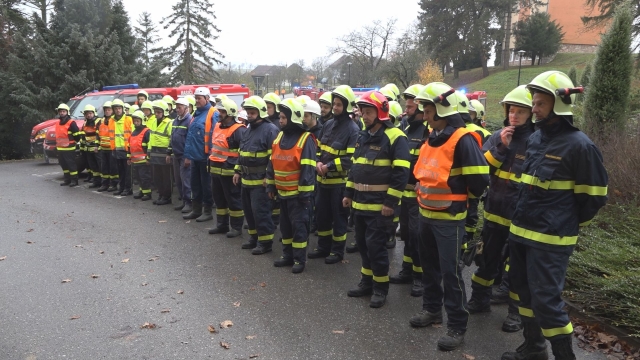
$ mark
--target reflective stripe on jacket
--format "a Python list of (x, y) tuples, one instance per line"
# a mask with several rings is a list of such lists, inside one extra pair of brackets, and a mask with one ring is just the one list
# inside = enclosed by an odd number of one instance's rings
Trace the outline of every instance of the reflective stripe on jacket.
[[(281, 142), (286, 133), (280, 132), (274, 141), (272, 147), (271, 161), (268, 167), (267, 176), (267, 184), (274, 186), (277, 191), (279, 196), (283, 198), (288, 198), (304, 194), (311, 194), (314, 190), (314, 174), (316, 163), (315, 159), (316, 145), (314, 136), (308, 132), (302, 132), (293, 146), (287, 146)], [(304, 176), (303, 175), (303, 170), (306, 170)]]
[(352, 164), (351, 159), (355, 150), (355, 144), (359, 131), (358, 127), (347, 114), (342, 114), (324, 123), (319, 138), (319, 153), (318, 160), (327, 166), (329, 171), (324, 177), (317, 176), (317, 180), (320, 185), (324, 187), (342, 186), (346, 184), (348, 171)]
[(148, 133), (149, 129), (146, 127), (139, 131), (137, 129), (132, 135), (129, 140), (130, 148), (130, 159), (132, 163), (140, 164), (141, 163), (147, 163), (146, 156), (148, 143), (147, 142), (149, 137)]

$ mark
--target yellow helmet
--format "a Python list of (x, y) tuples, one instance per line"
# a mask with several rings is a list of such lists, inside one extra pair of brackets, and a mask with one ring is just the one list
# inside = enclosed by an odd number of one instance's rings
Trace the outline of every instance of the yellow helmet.
[(419, 84), (413, 84), (408, 87), (405, 90), (402, 94), (404, 99), (406, 100), (410, 98), (412, 99), (416, 98), (419, 93), (421, 92), (424, 87), (423, 85)]
[(148, 101), (149, 97), (148, 93), (144, 90), (139, 90), (138, 95), (137, 93), (138, 97), (140, 95), (144, 95)]
[(217, 94), (214, 98), (214, 99), (216, 102), (220, 101), (220, 102), (226, 99), (228, 99), (228, 96), (225, 94)]
[(391, 83), (384, 85), (384, 88), (389, 88), (395, 95), (396, 100), (400, 95), (400, 93), (399, 89), (396, 84), (392, 83)]
[(387, 99), (389, 101), (397, 101), (397, 96), (393, 91), (392, 89), (386, 86), (381, 88), (380, 88), (379, 92), (383, 94)]
[(82, 112), (84, 113), (90, 111), (94, 113), (94, 114), (96, 113), (96, 109), (93, 105), (89, 104), (87, 104), (84, 108)]
[(124, 110), (124, 102), (122, 100), (118, 99), (114, 99), (111, 104), (111, 105), (112, 108), (117, 107), (122, 107)]
[(400, 122), (400, 116), (402, 115), (403, 111), (403, 110), (400, 104), (396, 101), (390, 101), (389, 104), (389, 115), (391, 119), (395, 126), (399, 126)]
[(263, 119), (268, 117), (267, 110), (266, 101), (258, 96), (254, 95), (246, 99), (243, 106), (245, 109), (252, 108), (257, 109), (259, 112), (259, 116), (262, 120)]
[[(505, 111), (505, 117), (508, 117), (509, 106), (513, 105), (521, 107), (525, 107), (531, 109), (533, 105), (532, 104), (532, 93), (528, 90), (526, 85), (522, 85), (517, 87), (507, 94), (501, 102)], [(482, 108), (483, 116), (484, 114), (484, 108)], [(480, 112), (477, 113), (480, 115)]]
[(130, 108), (130, 112), (132, 113), (140, 109), (141, 108), (137, 105), (131, 105)]
[(135, 110), (130, 116), (132, 119), (137, 118), (141, 119), (142, 120), (142, 124), (145, 124), (147, 118), (141, 110)]
[(537, 76), (527, 85), (527, 89), (532, 92), (539, 91), (544, 92), (555, 97), (555, 102), (553, 112), (557, 115), (573, 115), (572, 106), (575, 102), (576, 94), (582, 92), (582, 88), (574, 88), (574, 84), (568, 76), (562, 72), (558, 71), (547, 71)]
[(175, 107), (175, 99), (173, 99), (173, 97), (169, 95), (165, 95), (162, 99), (165, 103), (170, 104), (174, 107)]
[(456, 102), (457, 102), (458, 113), (463, 114), (469, 114), (469, 101), (467, 97), (462, 93), (459, 91), (455, 91)]
[(444, 118), (458, 113), (457, 104), (457, 98), (455, 94), (455, 90), (445, 83), (439, 82), (433, 82), (426, 85), (415, 99), (424, 104), (427, 103), (431, 103), (435, 105), (438, 117)]
[(324, 92), (320, 97), (318, 102), (320, 103), (324, 102), (330, 105), (332, 105), (332, 103), (331, 92)]
[(190, 95), (185, 96), (185, 97), (191, 106), (196, 107), (196, 102), (195, 97), (191, 95)]
[(112, 102), (110, 101), (106, 101), (103, 105), (102, 107), (105, 108), (111, 108), (112, 104)]
[(333, 100), (335, 96), (337, 96), (345, 100), (347, 104), (346, 112), (352, 112), (353, 108), (356, 104), (356, 97), (351, 87), (347, 85), (341, 85), (335, 88), (331, 93), (332, 104), (333, 104)]
[(145, 109), (151, 110), (153, 113), (153, 103), (151, 101), (147, 100), (148, 101), (144, 101), (140, 107), (140, 110)]
[(301, 103), (295, 99), (291, 98), (287, 98), (282, 101), (277, 105), (278, 111), (283, 111), (283, 107), (291, 111), (291, 122), (296, 124), (302, 127), (304, 114), (304, 109)]
[(229, 116), (236, 117), (238, 114), (238, 107), (236, 103), (232, 100), (228, 98), (221, 100), (221, 103), (216, 105), (216, 108), (221, 110), (225, 110)]
[(158, 108), (163, 110), (164, 114), (164, 116), (167, 116), (168, 114), (168, 107), (167, 103), (162, 100), (155, 100), (154, 102), (153, 100), (152, 107), (154, 108), (154, 112), (155, 112), (155, 108)]
[(66, 110), (68, 113), (70, 110), (70, 109), (68, 105), (64, 103), (60, 104), (56, 109), (56, 111), (61, 110)]
[(277, 109), (277, 105), (281, 103), (281, 100), (279, 96), (272, 92), (271, 92), (264, 95), (263, 100), (268, 103), (272, 103)]

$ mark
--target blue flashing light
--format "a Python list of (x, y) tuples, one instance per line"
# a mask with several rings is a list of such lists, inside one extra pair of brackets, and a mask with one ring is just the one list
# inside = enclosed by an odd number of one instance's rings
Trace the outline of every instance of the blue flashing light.
[(244, 88), (247, 86), (245, 84), (241, 84), (241, 87)]
[(459, 90), (462, 94), (466, 94), (467, 91), (465, 90), (467, 89), (461, 88)]
[(137, 84), (124, 84), (124, 85), (105, 86), (101, 89), (104, 91), (117, 90), (136, 89), (139, 89), (139, 85)]

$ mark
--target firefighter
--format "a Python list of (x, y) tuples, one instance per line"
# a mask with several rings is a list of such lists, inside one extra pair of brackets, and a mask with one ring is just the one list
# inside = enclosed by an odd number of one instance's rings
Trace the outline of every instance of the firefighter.
[(177, 116), (176, 107), (176, 103), (175, 99), (171, 96), (169, 95), (165, 95), (162, 99), (167, 105), (169, 109), (169, 113), (168, 117), (173, 120), (175, 120)]
[[(481, 136), (483, 145), (488, 139), (492, 134), (487, 130), (483, 127), (474, 123), (474, 119), (471, 115), (472, 112), (478, 114), (478, 111), (473, 105), (474, 100), (469, 101), (464, 94), (457, 92), (457, 95), (461, 103), (464, 102), (465, 104), (466, 112), (461, 113), (461, 115), (466, 124), (466, 128), (472, 131), (475, 131)], [(460, 109), (464, 112), (465, 110)], [(477, 114), (476, 118), (477, 120)]]
[[(478, 213), (478, 209), (481, 198), (470, 195), (468, 201), (467, 217), (465, 223), (465, 228), (466, 236), (463, 242), (461, 252), (467, 250), (467, 246), (474, 243), (474, 239), (477, 229), (477, 225), (479, 217)], [(490, 136), (490, 132), (472, 122), (469, 112), (469, 101), (465, 95), (456, 90), (455, 95), (457, 99), (458, 112), (464, 121), (467, 129), (471, 131), (476, 132), (481, 139), (481, 143), (484, 144)]]
[(401, 94), (396, 84), (392, 83), (388, 83), (382, 88), (386, 88), (391, 90), (395, 96), (395, 102), (399, 98)]
[(419, 253), (419, 231), (418, 227), (420, 218), (419, 209), (415, 187), (417, 181), (413, 173), (416, 164), (425, 138), (429, 132), (424, 118), (424, 114), (416, 100), (416, 96), (421, 92), (424, 86), (419, 84), (414, 84), (407, 88), (402, 94), (406, 104), (406, 116), (401, 123), (402, 131), (407, 135), (411, 164), (409, 178), (403, 192), (400, 215), (401, 237), (404, 241), (403, 260), (400, 272), (396, 275), (390, 277), (390, 282), (396, 284), (412, 284), (410, 295), (416, 297), (423, 296), (422, 276), (423, 272), (421, 265)]
[(246, 125), (248, 124), (247, 119), (247, 114), (245, 110), (244, 109), (239, 111), (237, 118), (240, 122)]
[[(568, 76), (560, 71), (547, 71), (535, 77), (527, 86), (532, 95), (535, 124), (538, 130), (529, 137), (520, 179), (518, 195), (511, 220), (509, 239), (510, 286), (519, 299), (519, 312), (523, 322), (525, 342), (514, 352), (503, 353), (502, 359), (547, 359), (545, 338), (550, 341), (555, 359), (560, 360), (576, 359), (572, 347), (573, 327), (563, 305), (562, 294), (569, 258), (577, 242), (580, 227), (588, 225), (607, 200), (607, 188), (608, 178), (601, 153), (592, 141), (574, 126), (572, 110), (576, 94), (582, 92), (582, 88), (575, 88)], [(506, 141), (512, 140), (514, 135), (506, 133)]]
[(136, 111), (140, 109), (138, 105), (132, 105), (131, 104), (130, 109), (131, 114), (132, 114)]
[(144, 101), (140, 106), (141, 111), (142, 111), (145, 116), (146, 120), (145, 121), (148, 129), (150, 124), (156, 124), (154, 111), (153, 108), (153, 103), (150, 101)]
[(185, 144), (189, 126), (192, 120), (192, 116), (189, 112), (189, 103), (185, 98), (181, 98), (176, 101), (176, 115), (172, 124), (170, 145), (169, 149), (170, 155), (169, 161), (172, 163), (174, 178), (181, 202), (178, 206), (174, 207), (174, 210), (179, 211), (186, 214), (192, 211), (191, 192), (191, 171), (190, 167), (186, 162), (184, 155)]
[(114, 191), (113, 195), (127, 196), (132, 194), (131, 185), (131, 178), (130, 167), (127, 163), (128, 157), (129, 138), (132, 131), (132, 119), (128, 115), (124, 114), (124, 103), (119, 98), (112, 101), (113, 116), (109, 124), (109, 128), (111, 140), (111, 145), (112, 153), (115, 158), (118, 174), (118, 189)]
[[(316, 102), (312, 100), (304, 101), (300, 100), (301, 97), (296, 98), (302, 105), (304, 109), (304, 114), (303, 123), (306, 130), (313, 134), (317, 145), (317, 152), (319, 149), (319, 137), (323, 126), (320, 122), (322, 111), (320, 105)], [(315, 215), (315, 205), (317, 201), (317, 186), (314, 189), (314, 194), (311, 200), (310, 212), (309, 216), (310, 222), (309, 232), (314, 234), (317, 230), (317, 223)]]
[(210, 93), (209, 88), (203, 87), (199, 87), (194, 92), (195, 96), (196, 110), (193, 116), (193, 120), (190, 124), (185, 145), (184, 157), (186, 158), (185, 163), (191, 166), (191, 197), (193, 210), (189, 213), (184, 215), (182, 219), (196, 219), (197, 223), (212, 220), (213, 199), (211, 187), (211, 179), (207, 169), (208, 156), (210, 155), (211, 135), (214, 128), (218, 120), (218, 114), (213, 106), (209, 103)]
[(340, 262), (344, 256), (349, 209), (342, 206), (347, 178), (347, 173), (353, 164), (351, 159), (355, 150), (356, 139), (359, 131), (358, 126), (351, 120), (350, 115), (355, 105), (355, 95), (349, 85), (341, 85), (331, 92), (331, 98), (334, 117), (325, 123), (319, 137), (320, 146), (318, 160), (316, 167), (318, 187), (316, 201), (316, 215), (318, 230), (318, 247), (307, 255), (311, 259), (325, 257), (325, 264), (334, 264)]
[(194, 115), (196, 107), (196, 102), (195, 97), (191, 95), (190, 95), (185, 96), (185, 97), (189, 103), (189, 113), (193, 115)]
[(81, 132), (77, 125), (69, 115), (69, 107), (64, 103), (55, 108), (59, 116), (59, 122), (55, 125), (56, 145), (60, 165), (63, 171), (64, 181), (59, 185), (73, 187), (78, 186), (78, 174), (76, 160), (76, 151), (81, 138)]
[(89, 175), (85, 182), (89, 182), (93, 183), (88, 188), (99, 188), (101, 185), (101, 174), (99, 166), (97, 148), (98, 150), (97, 133), (96, 108), (88, 103), (83, 110), (85, 121), (81, 130), (82, 136), (82, 141), (81, 150), (88, 168)]
[(353, 157), (353, 164), (349, 172), (343, 203), (344, 208), (354, 208), (355, 237), (362, 260), (361, 280), (357, 287), (348, 291), (348, 297), (360, 297), (373, 294), (370, 300), (370, 308), (381, 308), (385, 303), (389, 287), (389, 255), (385, 245), (388, 240), (389, 229), (393, 224), (393, 220), (400, 210), (400, 201), (408, 180), (410, 164), (407, 137), (402, 131), (394, 126), (389, 117), (389, 102), (383, 94), (377, 91), (368, 91), (362, 95), (357, 104), (361, 110), (366, 127), (358, 136)]
[(127, 103), (124, 103), (124, 113), (125, 115), (129, 115), (131, 114), (130, 109), (131, 109), (131, 105)]
[[(147, 92), (144, 90), (139, 90), (138, 94), (137, 95), (137, 100), (136, 104), (139, 105), (143, 104), (144, 102), (149, 101), (149, 97)], [(150, 115), (146, 115), (148, 119), (149, 116)]]
[(484, 105), (479, 101), (474, 99), (470, 101), (469, 112), (471, 117), (474, 124), (480, 127), (484, 128), (486, 124), (485, 119), (485, 112)]
[(171, 194), (172, 190), (171, 179), (171, 175), (170, 142), (172, 134), (172, 125), (173, 121), (168, 117), (168, 105), (162, 100), (155, 100), (153, 104), (155, 119), (154, 124), (150, 124), (150, 135), (148, 145), (149, 162), (152, 168), (153, 179), (159, 195), (158, 200), (154, 200), (153, 204), (160, 205), (171, 204)]
[[(476, 262), (478, 266), (471, 279), (472, 294), (468, 304), (468, 309), (471, 314), (491, 311), (490, 305), (492, 286), (500, 268), (504, 264), (502, 253), (508, 238), (513, 206), (518, 195), (517, 186), (519, 181), (526, 149), (526, 141), (534, 130), (531, 111), (532, 103), (531, 93), (522, 85), (508, 93), (502, 102), (505, 114), (504, 128), (494, 133), (484, 145), (485, 157), (490, 167), (491, 180), (487, 198), (484, 207), (484, 223), (482, 231), (482, 254), (478, 254)], [(502, 330), (506, 332), (516, 332), (522, 327), (517, 307), (512, 299), (509, 303), (508, 315), (502, 326)]]
[(401, 122), (402, 120), (403, 110), (401, 104), (396, 101), (389, 101), (389, 114), (390, 120), (395, 127), (400, 127)]
[(332, 108), (333, 108), (331, 97), (331, 92), (324, 92), (320, 97), (318, 102), (319, 102), (321, 109), (321, 115), (318, 121), (322, 126), (328, 121), (333, 118)]
[(103, 118), (98, 119), (96, 123), (97, 129), (97, 136), (100, 147), (98, 153), (99, 161), (101, 169), (102, 185), (97, 191), (100, 192), (112, 192), (117, 189), (118, 175), (117, 167), (115, 159), (112, 153), (111, 141), (110, 136), (109, 129), (113, 114), (112, 103), (108, 101), (103, 104)]
[(129, 140), (129, 163), (132, 167), (132, 172), (138, 181), (140, 186), (140, 191), (132, 198), (147, 201), (151, 199), (151, 187), (152, 177), (147, 155), (148, 149), (148, 144), (150, 137), (150, 131), (145, 125), (145, 117), (143, 111), (137, 110), (131, 115), (134, 129)]
[(420, 149), (420, 154), (414, 168), (414, 176), (418, 182), (416, 191), (420, 214), (419, 227), (419, 248), (421, 265), (423, 270), (423, 303), (422, 310), (410, 319), (411, 326), (422, 327), (442, 322), (442, 312), (443, 300), (448, 319), (447, 334), (438, 340), (438, 346), (441, 350), (448, 351), (454, 350), (462, 344), (467, 327), (468, 315), (464, 281), (459, 271), (460, 250), (464, 236), (464, 225), (466, 217), (468, 194), (478, 197), (482, 194), (487, 186), (489, 168), (481, 151), (481, 140), (478, 134), (467, 129), (457, 109), (458, 101), (453, 89), (449, 85), (439, 82), (427, 84), (416, 98), (423, 106), (424, 118), (432, 129), (426, 141)]
[(242, 249), (253, 249), (251, 254), (260, 255), (271, 251), (274, 234), (274, 226), (272, 216), (272, 202), (265, 190), (264, 186), (266, 175), (266, 170), (272, 150), (272, 144), (278, 133), (278, 128), (267, 120), (267, 103), (258, 96), (251, 96), (245, 100), (243, 107), (247, 111), (249, 126), (242, 139), (240, 146), (240, 154), (233, 179), (233, 185), (242, 184), (241, 194), (243, 209), (248, 225), (249, 240), (242, 244)]
[(238, 109), (236, 103), (230, 99), (224, 99), (216, 106), (219, 113), (219, 120), (212, 134), (211, 154), (209, 158), (209, 171), (211, 175), (213, 197), (216, 204), (217, 226), (209, 230), (209, 234), (219, 234), (226, 233), (227, 238), (234, 238), (240, 236), (244, 220), (241, 195), (241, 184), (234, 184), (233, 179), (235, 173), (234, 169), (238, 161), (240, 143), (247, 127), (236, 119)]
[(277, 267), (292, 266), (292, 273), (302, 273), (305, 267), (307, 243), (309, 231), (309, 215), (314, 194), (316, 155), (317, 144), (313, 135), (304, 129), (303, 119), (306, 114), (303, 106), (295, 99), (289, 98), (282, 101), (278, 106), (280, 113), (280, 126), (282, 130), (273, 143), (271, 156), (267, 171), (267, 187), (268, 195), (272, 199), (279, 195), (281, 201), (281, 227), (283, 254), (273, 265)]
[[(267, 120), (274, 124), (280, 130), (280, 126), (279, 113), (277, 109), (278, 104), (281, 102), (280, 96), (272, 92), (273, 93), (267, 93), (263, 98), (267, 105), (267, 111), (268, 115)], [(280, 202), (277, 196), (272, 200), (272, 220), (276, 229), (279, 225), (280, 207)]]
[(387, 86), (380, 88), (379, 92), (382, 93), (389, 102), (393, 101), (397, 102), (397, 96), (390, 87), (385, 87)]

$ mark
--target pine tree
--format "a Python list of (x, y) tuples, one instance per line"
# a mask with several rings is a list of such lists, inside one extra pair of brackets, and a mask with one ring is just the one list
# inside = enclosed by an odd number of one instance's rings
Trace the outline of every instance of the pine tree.
[(128, 14), (124, 8), (122, 0), (114, 0), (111, 9), (112, 20), (109, 29), (111, 33), (117, 34), (117, 43), (120, 48), (120, 53), (123, 61), (124, 71), (119, 80), (124, 83), (128, 83), (132, 81), (138, 72), (142, 70), (142, 65), (137, 61), (140, 59), (141, 47), (133, 34), (131, 26), (129, 25), (130, 21)]
[(562, 29), (556, 22), (551, 20), (549, 14), (545, 12), (536, 13), (517, 23), (514, 32), (516, 39), (516, 48), (527, 52), (533, 61), (531, 65), (535, 65), (536, 59), (555, 54), (559, 50), (563, 36)]
[(139, 17), (138, 22), (139, 26), (134, 27), (141, 49), (141, 55), (140, 57), (143, 69), (137, 73), (135, 80), (141, 87), (160, 87), (168, 85), (170, 81), (168, 74), (163, 73), (163, 69), (168, 65), (167, 54), (162, 49), (155, 46), (159, 40), (157, 28), (151, 18), (151, 14), (147, 12), (143, 12)]
[(592, 70), (592, 66), (591, 63), (588, 63), (582, 73), (579, 85), (583, 86), (586, 92), (582, 94), (578, 94), (577, 97), (577, 101), (579, 102), (583, 102), (585, 97), (585, 93), (587, 92), (589, 91), (589, 84)]
[(628, 2), (617, 9), (613, 22), (601, 39), (601, 43), (597, 51), (592, 74), (589, 81), (589, 89), (586, 95), (585, 104), (585, 119), (588, 127), (598, 133), (609, 133), (613, 130), (622, 131), (626, 125), (632, 72), (633, 68), (631, 48), (632, 42), (632, 27), (633, 17), (630, 3)]
[(574, 85), (575, 86), (577, 86), (577, 70), (575, 66), (572, 66), (567, 74), (570, 79)]
[(225, 57), (215, 49), (211, 42), (217, 39), (220, 31), (213, 23), (216, 17), (212, 10), (214, 4), (209, 0), (181, 0), (173, 6), (171, 15), (162, 22), (164, 29), (171, 29), (171, 38), (176, 38), (176, 43), (167, 50), (172, 81), (176, 83), (207, 83), (219, 79), (219, 74), (214, 69), (214, 63), (218, 65), (222, 64), (220, 59)]
[(154, 46), (159, 40), (157, 29), (151, 18), (151, 14), (147, 12), (144, 12), (139, 15), (138, 22), (139, 26), (134, 27), (134, 28), (142, 47), (142, 59), (146, 68), (150, 67), (154, 55), (158, 53), (160, 49), (159, 49)]

